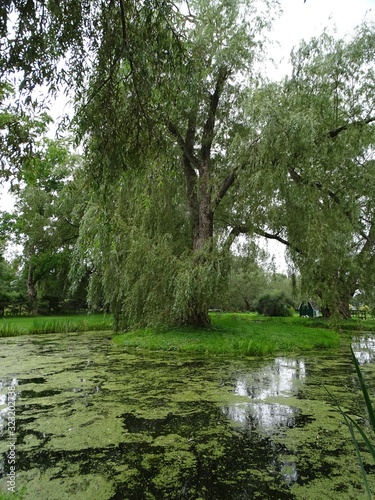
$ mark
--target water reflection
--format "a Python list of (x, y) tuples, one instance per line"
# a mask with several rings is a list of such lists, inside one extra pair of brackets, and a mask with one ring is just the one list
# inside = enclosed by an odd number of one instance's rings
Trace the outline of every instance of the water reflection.
[(298, 388), (305, 379), (306, 375), (305, 360), (297, 360), (280, 357), (275, 359), (273, 363), (265, 367), (260, 371), (255, 373), (243, 374), (236, 380), (235, 394), (242, 396), (247, 396), (252, 399), (259, 399), (263, 400), (270, 397), (277, 396), (288, 397), (296, 392)]
[[(7, 404), (7, 387), (16, 383), (11, 378), (17, 373), (18, 382), (17, 429), (17, 470), (19, 487), (26, 486), (28, 500), (47, 498), (51, 500), (70, 498), (73, 490), (77, 498), (111, 500), (123, 498), (203, 498), (219, 500), (254, 498), (284, 499), (301, 498), (322, 498), (310, 494), (315, 484), (328, 480), (320, 489), (329, 498), (335, 498), (339, 486), (344, 494), (352, 487), (357, 470), (351, 471), (352, 447), (347, 454), (340, 416), (335, 419), (326, 402), (320, 403), (322, 382), (328, 381), (346, 397), (345, 406), (350, 407), (353, 395), (347, 390), (349, 359), (348, 348), (332, 353), (306, 355), (305, 359), (279, 357), (274, 360), (220, 360), (182, 356), (127, 352), (112, 344), (106, 335), (38, 337), (39, 344), (28, 342), (21, 345), (17, 339), (1, 342), (9, 363), (2, 366), (4, 380), (0, 387), (0, 417)], [(0, 490), (9, 471), (5, 446), (0, 440)], [(375, 349), (375, 342), (357, 341), (356, 352)], [(339, 478), (331, 487), (328, 481), (331, 476)], [(22, 361), (14, 368), (22, 346)]]
[(286, 484), (286, 485), (290, 486), (292, 483), (297, 482), (298, 478), (298, 475), (296, 463), (288, 461), (285, 461), (282, 465), (281, 470), (281, 474), (283, 477)]
[[(282, 357), (278, 357), (270, 364), (257, 371), (240, 374), (234, 384), (234, 393), (239, 396), (245, 397), (250, 400), (223, 407), (222, 412), (231, 420), (240, 425), (244, 431), (248, 433), (254, 431), (264, 433), (270, 437), (282, 427), (291, 427), (299, 425), (298, 420), (302, 418), (297, 409), (286, 404), (276, 403), (272, 401), (266, 403), (266, 399), (278, 397), (287, 398), (297, 394), (306, 379), (306, 368), (304, 359), (293, 359)], [(287, 486), (297, 481), (298, 477), (296, 462), (279, 457), (277, 469)]]
[(266, 403), (256, 402), (255, 400), (261, 401), (273, 397), (281, 397), (286, 398), (296, 394), (304, 382), (306, 375), (305, 361), (302, 359), (290, 359), (283, 357), (277, 357), (273, 363), (264, 367), (260, 370), (255, 372), (243, 373), (238, 377), (235, 383), (234, 392), (236, 395), (246, 397), (254, 401), (236, 403), (230, 406), (222, 408), (223, 412), (231, 419), (235, 421), (251, 427), (255, 425), (269, 432), (280, 426), (290, 426), (295, 424), (294, 419), (295, 411), (293, 407), (278, 403)]
[(375, 338), (371, 337), (365, 337), (367, 338), (356, 339), (356, 341), (352, 343), (352, 348), (355, 355), (359, 363), (359, 364), (363, 364), (375, 362)]
[(278, 426), (286, 426), (290, 427), (294, 425), (295, 421), (295, 409), (286, 405), (266, 403), (254, 404), (250, 403), (240, 403), (228, 407), (224, 407), (223, 410), (224, 414), (232, 420), (243, 424), (249, 428), (261, 428), (269, 433), (273, 433)]

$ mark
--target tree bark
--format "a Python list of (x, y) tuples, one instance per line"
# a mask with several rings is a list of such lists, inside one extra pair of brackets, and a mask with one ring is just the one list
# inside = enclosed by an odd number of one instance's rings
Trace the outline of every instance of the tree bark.
[[(216, 116), (219, 103), (225, 83), (228, 77), (228, 70), (223, 67), (219, 69), (214, 91), (209, 97), (209, 102), (206, 120), (203, 126), (199, 153), (196, 148), (197, 123), (198, 105), (191, 111), (188, 121), (186, 132), (184, 136), (180, 133), (176, 124), (169, 122), (167, 128), (176, 141), (182, 153), (182, 166), (185, 179), (191, 231), (191, 248), (193, 252), (193, 266), (204, 268), (206, 261), (205, 252), (210, 253), (213, 249), (214, 215), (214, 211), (234, 180), (234, 175), (225, 181), (215, 200), (213, 198), (211, 184), (211, 150), (214, 137)], [(210, 320), (208, 312), (208, 304), (197, 298), (190, 303), (188, 317), (184, 319), (185, 324), (197, 327), (206, 327), (210, 325)]]
[(342, 295), (338, 299), (331, 307), (327, 306), (322, 306), (321, 310), (323, 317), (328, 318), (332, 317), (334, 313), (338, 314), (341, 318), (346, 319), (350, 319), (351, 315), (350, 311), (350, 307), (349, 307), (352, 296)]
[(207, 307), (202, 307), (199, 303), (191, 304), (191, 309), (189, 314), (187, 318), (185, 318), (184, 325), (196, 328), (209, 328), (211, 325), (211, 321), (209, 316)]

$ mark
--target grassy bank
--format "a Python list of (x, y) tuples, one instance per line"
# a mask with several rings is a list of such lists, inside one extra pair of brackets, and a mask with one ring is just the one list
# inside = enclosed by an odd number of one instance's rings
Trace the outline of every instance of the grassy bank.
[[(360, 321), (355, 319), (334, 324), (321, 318), (313, 319), (295, 317), (283, 318), (273, 318), (261, 317), (255, 314), (225, 313), (212, 313), (211, 317), (212, 321), (212, 330), (197, 330), (189, 328), (178, 328), (159, 331), (150, 329), (134, 330), (114, 337), (116, 343), (127, 347), (151, 350), (236, 356), (246, 355), (251, 356), (261, 356), (319, 349), (327, 349), (337, 347), (341, 341), (338, 331), (352, 330), (352, 332), (375, 331), (375, 320)], [(93, 314), (87, 315), (6, 318), (0, 320), (0, 337), (4, 337), (31, 334), (61, 333), (110, 330), (112, 326), (112, 315)]]
[(21, 317), (0, 319), (0, 337), (16, 336), (20, 335), (33, 334), (60, 333), (92, 331), (108, 330), (112, 328), (112, 319), (111, 315), (95, 314), (90, 315), (55, 316), (45, 317)]
[(212, 323), (212, 330), (197, 330), (189, 328), (179, 328), (162, 331), (156, 331), (149, 329), (131, 331), (114, 337), (117, 343), (127, 347), (151, 350), (184, 352), (189, 353), (204, 353), (218, 355), (238, 356), (242, 355), (253, 356), (260, 356), (338, 347), (340, 340), (340, 336), (336, 331), (306, 326), (306, 320), (302, 318), (260, 318), (255, 315), (247, 314), (220, 313), (211, 315)]

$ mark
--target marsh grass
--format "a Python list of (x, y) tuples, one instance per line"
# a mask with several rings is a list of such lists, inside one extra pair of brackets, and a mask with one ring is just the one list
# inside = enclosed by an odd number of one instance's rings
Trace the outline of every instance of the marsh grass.
[(374, 444), (375, 426), (375, 413), (364, 378), (357, 360), (352, 348), (350, 347), (351, 354), (362, 393), (365, 403), (370, 426), (371, 438), (369, 432), (364, 430), (359, 424), (357, 420), (343, 410), (340, 406), (334, 399), (327, 389), (326, 389), (335, 403), (347, 426), (354, 445), (358, 461), (367, 495), (370, 500), (374, 498), (369, 485), (360, 447), (360, 443), (357, 438), (358, 434), (362, 439), (374, 462), (375, 462), (375, 448)]
[(30, 317), (8, 318), (0, 320), (0, 337), (4, 337), (35, 334), (62, 333), (74, 332), (95, 331), (108, 330), (112, 328), (112, 318), (110, 315), (96, 314), (91, 315), (64, 316), (46, 317)]
[(351, 332), (375, 332), (375, 318), (369, 318), (365, 320), (358, 318), (345, 319), (335, 318), (326, 318), (321, 317), (317, 318), (292, 318), (292, 321), (300, 320), (304, 321), (306, 326), (310, 326), (314, 328), (318, 327), (325, 328), (333, 329), (344, 332), (346, 331)]
[(305, 351), (337, 347), (340, 343), (340, 338), (338, 333), (327, 329), (306, 327), (297, 317), (294, 322), (289, 318), (263, 318), (256, 315), (246, 314), (215, 313), (211, 315), (212, 329), (199, 330), (191, 328), (179, 328), (160, 330), (147, 329), (130, 331), (115, 337), (116, 342), (127, 347), (152, 350), (236, 356), (242, 355), (251, 356), (264, 356), (282, 353)]

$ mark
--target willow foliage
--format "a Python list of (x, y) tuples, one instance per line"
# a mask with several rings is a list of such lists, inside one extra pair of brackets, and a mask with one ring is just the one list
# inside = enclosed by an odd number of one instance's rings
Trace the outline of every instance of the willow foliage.
[(293, 74), (280, 83), (264, 87), (250, 99), (249, 110), (262, 128), (258, 149), (268, 189), (263, 190), (264, 196), (272, 208), (263, 214), (268, 228), (287, 242), (291, 259), (302, 275), (305, 293), (319, 296), (328, 309), (347, 315), (350, 298), (359, 289), (370, 289), (374, 285), (375, 209), (373, 193), (375, 178), (374, 144), (375, 140), (374, 86), (375, 26), (363, 24), (355, 33), (352, 39), (338, 40), (326, 33), (308, 42), (302, 42), (292, 55)]
[(374, 141), (374, 26), (362, 25), (351, 40), (337, 40), (326, 33), (303, 44), (292, 53), (293, 74), (279, 83), (265, 84), (256, 76), (255, 61), (261, 57), (265, 32), (278, 12), (277, 1), (235, 0), (191, 0), (177, 4), (168, 0), (103, 0), (34, 1), (22, 2), (7, 0), (0, 10), (0, 32), (2, 39), (0, 67), (5, 71), (21, 72), (21, 91), (28, 92), (45, 81), (53, 93), (64, 83), (74, 90), (76, 132), (86, 151), (83, 181), (90, 198), (82, 221), (72, 276), (90, 272), (90, 302), (112, 307), (120, 328), (128, 325), (185, 322), (208, 324), (208, 307), (213, 304), (225, 271), (225, 252), (239, 234), (270, 236), (288, 245), (294, 266), (298, 267), (310, 289), (336, 309), (359, 287), (371, 287), (374, 282), (374, 248), (375, 230), (373, 145)]
[[(131, 172), (125, 173), (112, 192), (112, 198), (107, 195), (105, 208), (101, 198), (94, 200), (98, 195), (94, 194), (81, 223), (80, 235), (76, 248), (72, 275), (77, 282), (90, 271), (89, 300), (93, 307), (109, 307), (114, 314), (117, 329), (124, 329), (133, 326), (182, 324), (187, 321), (197, 301), (207, 308), (213, 305), (222, 284), (225, 268), (222, 255), (211, 251), (203, 252), (199, 256), (189, 248), (189, 226), (183, 194), (174, 173), (156, 170), (153, 177), (149, 171), (144, 176)], [(201, 264), (197, 266), (197, 259), (201, 259)]]
[[(149, 2), (133, 5), (112, 20), (99, 48), (77, 115), (77, 122), (81, 136), (85, 143), (87, 160), (85, 174), (92, 190), (95, 209), (89, 208), (82, 225), (76, 256), (92, 262), (91, 301), (96, 296), (111, 307), (117, 318), (119, 327), (137, 324), (189, 323), (202, 326), (209, 324), (208, 309), (213, 304), (225, 273), (223, 245), (218, 245), (218, 236), (224, 233), (227, 226), (219, 208), (234, 180), (239, 167), (233, 148), (237, 136), (247, 128), (240, 106), (245, 94), (244, 77), (253, 74), (253, 63), (262, 39), (262, 30), (270, 23), (264, 13), (257, 10), (258, 3), (248, 0), (230, 2), (198, 0), (167, 9), (167, 2), (151, 12)], [(97, 228), (94, 234), (90, 234), (90, 224)], [(122, 48), (117, 53), (120, 32)]]

